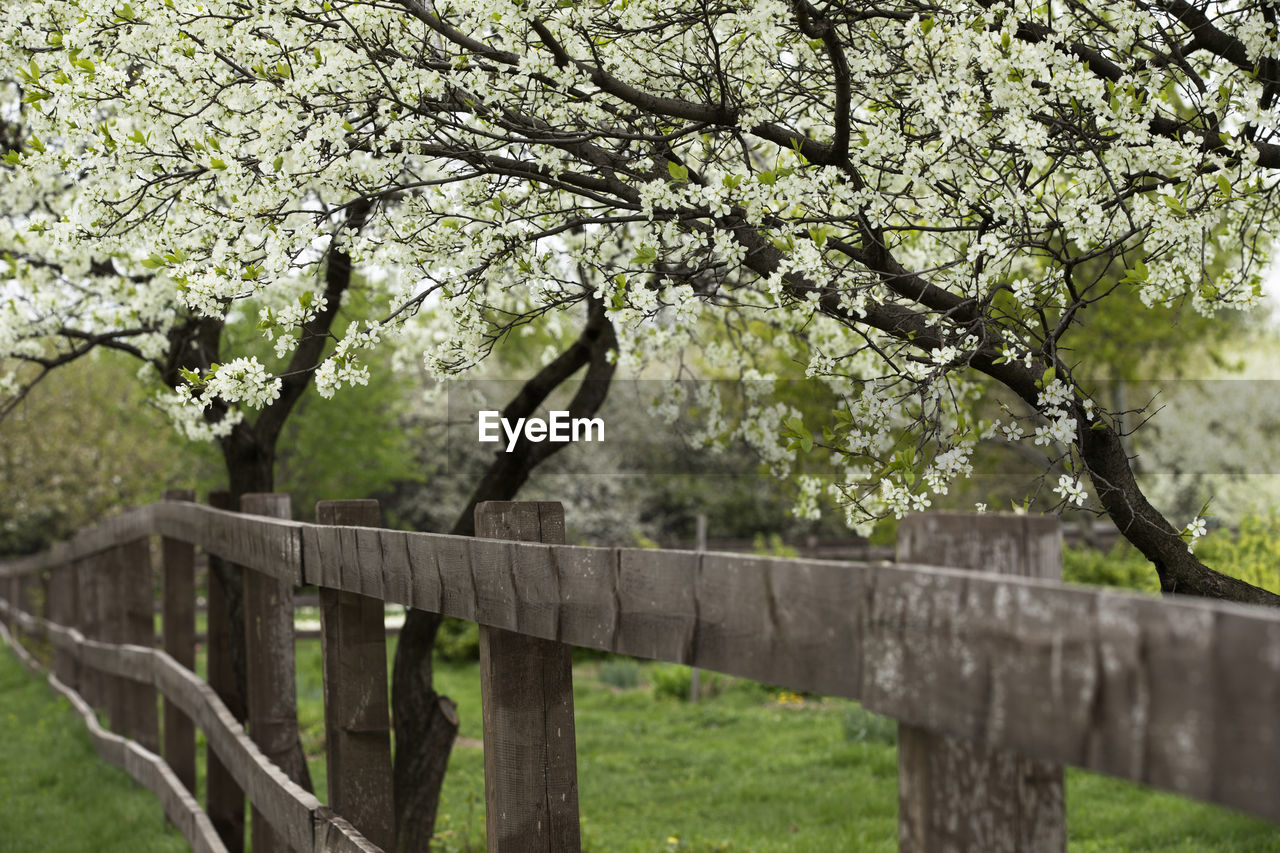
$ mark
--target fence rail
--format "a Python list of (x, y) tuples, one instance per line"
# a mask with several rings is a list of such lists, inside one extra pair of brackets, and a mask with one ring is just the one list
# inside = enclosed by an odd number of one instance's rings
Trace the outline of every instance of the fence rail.
[[(792, 688), (851, 698), (908, 726), (1039, 761), (1080, 766), (1240, 809), (1280, 824), (1280, 614), (1261, 608), (1070, 586), (1047, 580), (911, 564), (844, 563), (712, 553), (570, 546), (529, 541), (515, 529), (500, 533), (510, 539), (469, 538), (251, 516), (180, 501), (164, 501), (115, 517), (40, 554), (0, 564), (5, 620), (46, 636), (80, 665), (153, 686), (196, 723), (254, 804), (295, 849), (378, 849), (267, 763), (211, 689), (162, 651), (83, 636), (75, 627), (22, 614), (22, 580), (57, 574), (154, 534), (178, 541), (287, 584), (312, 584), (333, 591), (464, 618), (507, 634), (690, 665)], [(985, 515), (954, 520), (974, 542), (1004, 531), (1005, 538), (1028, 520)], [(486, 511), (501, 515), (528, 504), (497, 504)], [(924, 560), (930, 546), (917, 542), (908, 552)], [(485, 702), (498, 701), (495, 686), (486, 688)], [(504, 529), (491, 518), (481, 532)], [(517, 654), (499, 642), (496, 655)]]

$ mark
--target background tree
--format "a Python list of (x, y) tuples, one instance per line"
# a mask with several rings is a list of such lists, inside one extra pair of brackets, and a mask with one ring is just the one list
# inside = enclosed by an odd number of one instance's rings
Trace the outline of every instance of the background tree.
[(0, 425), (0, 554), (33, 553), (93, 523), (117, 507), (143, 504), (159, 498), (162, 490), (173, 482), (208, 483), (217, 474), (218, 460), (211, 454), (191, 447), (169, 428), (166, 416), (148, 404), (148, 393), (135, 379), (136, 365), (129, 357), (103, 352), (72, 365), (34, 391)]

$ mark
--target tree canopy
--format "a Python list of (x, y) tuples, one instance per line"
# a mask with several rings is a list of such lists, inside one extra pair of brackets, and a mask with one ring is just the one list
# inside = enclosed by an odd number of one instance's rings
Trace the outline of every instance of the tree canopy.
[[(249, 298), (281, 355), (308, 345), (307, 325), (328, 305), (308, 274), (338, 244), (353, 262), (384, 273), (384, 322), (352, 323), (330, 351), (310, 353), (322, 394), (365, 378), (361, 352), (397, 335), (442, 376), (480, 363), (496, 340), (539, 316), (554, 324), (572, 304), (599, 296), (617, 335), (617, 363), (631, 367), (697, 345), (709, 360), (734, 365), (758, 344), (757, 324), (794, 339), (806, 373), (844, 388), (844, 404), (818, 443), (843, 456), (828, 481), (854, 518), (919, 509), (970, 471), (972, 447), (982, 434), (1029, 442), (1066, 467), (1054, 490), (1060, 503), (1094, 497), (1159, 570), (1164, 589), (1269, 602), (1275, 599), (1208, 570), (1187, 552), (1198, 525), (1164, 519), (1139, 490), (1109, 409), (1080, 382), (1094, 354), (1072, 346), (1071, 328), (1123, 293), (1131, 306), (1176, 306), (1203, 314), (1255, 306), (1273, 213), (1280, 154), (1274, 100), (1280, 77), (1274, 7), (1266, 2), (864, 3), (752, 2), (308, 2), (9, 2), (0, 32), (23, 128), (5, 162), (11, 217), (0, 229), (10, 278), (24, 283), (0, 314), (0, 342), (7, 351), (41, 339), (72, 350), (92, 338), (159, 348), (176, 311), (221, 317)], [(171, 406), (195, 429), (224, 430), (237, 409), (268, 404), (291, 381), (248, 357), (185, 371)], [(808, 446), (789, 406), (760, 404), (752, 430), (777, 439), (773, 462), (782, 465)], [(985, 423), (966, 414), (971, 376), (986, 375), (1032, 411)]]

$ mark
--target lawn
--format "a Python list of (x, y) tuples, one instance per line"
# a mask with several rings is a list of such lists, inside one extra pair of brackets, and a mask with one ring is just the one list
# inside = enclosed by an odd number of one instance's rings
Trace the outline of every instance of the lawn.
[(6, 646), (0, 653), (0, 850), (4, 853), (79, 853), (164, 853), (189, 850), (182, 836), (166, 822), (160, 805), (150, 792), (136, 785), (125, 772), (98, 760), (85, 726), (70, 704), (40, 679), (29, 675)]
[[(892, 851), (896, 835), (896, 760), (893, 725), (844, 700), (799, 696), (741, 680), (712, 678), (716, 694), (695, 706), (679, 699), (688, 671), (668, 665), (585, 659), (574, 667), (583, 848), (594, 853), (669, 851)], [(40, 681), (28, 677), (8, 653), (0, 655), (0, 839), (0, 850), (125, 850), (182, 849), (173, 832), (164, 830), (158, 806), (121, 773), (92, 760), (92, 748), (74, 716)], [(1068, 823), (1071, 851), (1280, 852), (1280, 829), (1227, 811), (1084, 772), (1068, 771)], [(478, 665), (438, 664), (437, 686), (457, 701), (463, 728), (452, 756), (438, 825), (439, 851), (484, 851), (483, 778)], [(300, 720), (318, 795), (325, 800), (322, 703), (318, 640), (297, 643)], [(46, 832), (57, 832), (66, 843), (32, 846)], [(94, 839), (78, 848), (70, 839)], [(39, 735), (28, 748), (27, 731)]]

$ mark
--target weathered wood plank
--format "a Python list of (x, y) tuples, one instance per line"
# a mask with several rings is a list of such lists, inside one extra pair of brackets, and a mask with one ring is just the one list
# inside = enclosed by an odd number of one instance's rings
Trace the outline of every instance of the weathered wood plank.
[[(100, 621), (98, 603), (98, 585), (101, 578), (100, 566), (102, 559), (98, 556), (77, 559), (77, 600), (79, 604), (78, 620), (75, 626), (87, 637), (94, 638), (100, 636)], [(105, 683), (101, 674), (89, 668), (80, 669), (79, 689), (86, 701), (95, 708), (105, 708)]]
[[(68, 626), (75, 626), (78, 621), (78, 610), (79, 584), (77, 576), (77, 564), (73, 562), (53, 567), (50, 594), (50, 603), (49, 617), (54, 622)], [(54, 654), (54, 672), (62, 682), (74, 690), (79, 687), (79, 679), (75, 657), (64, 649), (58, 648)]]
[[(268, 574), (246, 567), (244, 574), (248, 727), (251, 737), (269, 759), (295, 782), (310, 778), (301, 753), (298, 729), (294, 656), (293, 617), (294, 574), (288, 573)], [(245, 514), (287, 519), (291, 513), (289, 495), (260, 493), (241, 496), (241, 511)], [(251, 824), (253, 851), (261, 853), (286, 849), (283, 827), (274, 827), (255, 805)], [(297, 578), (301, 578), (301, 547), (298, 543), (298, 569)], [(253, 791), (247, 791), (253, 801)]]
[[(154, 642), (154, 583), (150, 539), (140, 539), (119, 547), (123, 627), (120, 642), (140, 646), (151, 646)], [(130, 683), (124, 689), (124, 706), (127, 719), (124, 732), (151, 754), (160, 752), (159, 739), (158, 700), (154, 689), (149, 683)]]
[(301, 524), (278, 518), (256, 518), (251, 514), (227, 512), (205, 509), (205, 522), (207, 526), (199, 543), (205, 551), (247, 569), (294, 584), (302, 583)]
[[(97, 593), (98, 624), (99, 628), (97, 639), (114, 644), (122, 644), (125, 638), (125, 596), (123, 563), (118, 546), (99, 555)], [(126, 697), (127, 686), (119, 676), (107, 675), (104, 679), (104, 701), (107, 711), (110, 728), (116, 733), (127, 734), (126, 721), (127, 716)]]
[[(1027, 610), (1009, 607), (989, 589), (970, 588), (964, 575), (937, 576), (922, 584), (922, 576), (900, 576), (877, 586), (877, 597), (896, 585), (890, 596), (900, 606), (876, 612), (894, 627), (895, 646), (886, 645), (877, 670), (886, 686), (902, 686), (930, 676), (932, 690), (916, 710), (922, 726), (900, 722), (898, 734), (899, 778), (899, 849), (907, 853), (932, 853), (949, 850), (980, 850), (998, 853), (1066, 850), (1065, 806), (1062, 767), (987, 745), (1005, 742), (1011, 714), (1033, 714), (1044, 702), (1007, 710), (1000, 692), (1030, 676), (1046, 663), (1035, 653), (1020, 657), (972, 654), (974, 650), (949, 642), (947, 629), (981, 639), (985, 625), (1011, 622)], [(899, 558), (1055, 580), (1061, 577), (1060, 533), (1057, 519), (1028, 516), (937, 514), (909, 516), (899, 524)], [(967, 726), (985, 725), (981, 739), (952, 738), (937, 732), (956, 706), (967, 709)], [(985, 715), (972, 713), (985, 706)]]
[(206, 683), (163, 653), (155, 653), (155, 675), (157, 684), (163, 693), (195, 720), (211, 747), (231, 773), (238, 786), (246, 791), (255, 808), (293, 849), (310, 851), (312, 842), (312, 813), (321, 806), (319, 801), (287, 777), (246, 734), (229, 710)]
[[(485, 764), (487, 849), (493, 853), (513, 851), (574, 851), (580, 849), (571, 659), (569, 646), (481, 624), (480, 645)], [(487, 502), (478, 505), (475, 512), (477, 536), (561, 544), (564, 539), (564, 514), (560, 504), (542, 503)], [(507, 590), (514, 600), (515, 580), (503, 579), (493, 547), (477, 549), (491, 561), (488, 582), (481, 585), (490, 601), (485, 612), (499, 617), (506, 609), (495, 601)]]
[(153, 522), (153, 511), (150, 505), (126, 511), (78, 532), (71, 540), (71, 548), (75, 557), (85, 556), (110, 550), (150, 536)]
[(1212, 741), (1206, 750), (1215, 762), (1212, 774), (1213, 787), (1206, 797), (1215, 801), (1231, 803), (1255, 814), (1275, 814), (1277, 794), (1275, 768), (1280, 768), (1280, 733), (1274, 724), (1280, 704), (1280, 622), (1261, 626), (1238, 611), (1216, 611), (1214, 615), (1213, 671), (1216, 676), (1211, 696), (1215, 704), (1215, 724), (1210, 732), (1192, 732), (1191, 737)]
[(413, 601), (413, 583), (411, 563), (408, 547), (408, 537), (399, 531), (379, 531), (379, 543), (382, 555), (384, 602), (411, 606)]
[[(179, 664), (190, 669), (195, 669), (195, 612), (196, 598), (193, 544), (165, 536), (162, 540), (163, 587), (162, 629), (164, 650)], [(164, 706), (164, 758), (188, 791), (196, 792), (196, 740), (194, 724), (188, 716), (166, 699)], [(169, 490), (164, 493), (165, 501), (190, 502), (195, 499), (191, 490)]]
[[(785, 686), (863, 699), (869, 707), (911, 723), (937, 725), (940, 733), (985, 742), (1038, 758), (1078, 764), (1147, 783), (1159, 783), (1280, 821), (1280, 787), (1272, 745), (1280, 736), (1280, 718), (1252, 709), (1274, 707), (1276, 688), (1267, 645), (1280, 615), (1217, 603), (1146, 597), (912, 565), (884, 566), (707, 554), (696, 573), (692, 663)], [(384, 595), (408, 595), (413, 606), (471, 619), (499, 569), (532, 565), (536, 579), (525, 585), (519, 572), (487, 606), (488, 618), (515, 621), (516, 630), (579, 645), (631, 653), (655, 653), (648, 636), (622, 629), (621, 563), (633, 557), (625, 550), (506, 543), (499, 552), (455, 537), (377, 532)], [(297, 526), (310, 580), (330, 556), (315, 526)], [(1223, 740), (1235, 763), (1229, 767), (1217, 756), (1218, 740), (1238, 717), (1255, 727), (1239, 746)], [(642, 595), (628, 601), (627, 619), (658, 619), (667, 614), (646, 612)], [(150, 511), (155, 524), (175, 523), (171, 512), (159, 504)], [(990, 681), (990, 690), (979, 691), (960, 672)], [(899, 663), (910, 653), (911, 680), (901, 679)], [(1189, 696), (1182, 673), (1204, 688)], [(948, 597), (958, 609), (927, 607)], [(748, 608), (726, 607), (728, 601), (760, 602)], [(478, 591), (475, 553), (487, 555), (480, 566)], [(3, 573), (34, 562), (5, 563)], [(1158, 669), (1148, 651), (1159, 644)], [(1225, 645), (1255, 654), (1227, 654)], [(1213, 699), (1222, 695), (1233, 697), (1230, 706)], [(352, 591), (365, 589), (362, 574)]]
[[(208, 555), (207, 656), (208, 683), (236, 720), (245, 721), (247, 716), (242, 687), (237, 682), (230, 652), (231, 599), (223, 578), (230, 578), (235, 568), (216, 554), (205, 551)], [(245, 848), (245, 793), (229, 769), (223, 763), (216, 750), (206, 749), (206, 808), (211, 820), (231, 853), (241, 853)], [(232, 501), (230, 493), (223, 491), (209, 493), (209, 500), (215, 510), (229, 510)], [(167, 529), (166, 535), (175, 535), (180, 531)], [(202, 537), (194, 534), (193, 538), (199, 545)], [(190, 534), (204, 529), (202, 525), (198, 529), (185, 531)]]
[(700, 560), (699, 555), (687, 552), (670, 555), (654, 550), (628, 550), (620, 554), (617, 578), (618, 624), (617, 648), (627, 648), (627, 653), (641, 657), (688, 662), (692, 659), (698, 620), (697, 582)]
[[(578, 548), (556, 548), (552, 550), (552, 564), (555, 569), (560, 593), (560, 608), (556, 639), (568, 644), (629, 653), (628, 649), (618, 647), (619, 603), (617, 596), (619, 549)], [(522, 555), (529, 546), (515, 545), (513, 553)]]
[(381, 853), (383, 849), (362, 836), (348, 821), (334, 813), (332, 809), (321, 806), (314, 814), (314, 852), (319, 853)]
[[(392, 786), (391, 745), (383, 601), (378, 598), (321, 587), (320, 591), (328, 789), (330, 806), (371, 841), (387, 850), (395, 849), (395, 813)], [(377, 528), (382, 522), (377, 501), (321, 501), (315, 509), (319, 525), (357, 525), (363, 528)], [(356, 538), (363, 575), (361, 587), (372, 590), (371, 569), (378, 568), (377, 590), (381, 591), (381, 549), (378, 539), (359, 531)], [(377, 549), (377, 560), (368, 552), (370, 540)]]
[(403, 535), (409, 561), (411, 604), (414, 608), (437, 613), (448, 613), (443, 606), (443, 589), (440, 569), (433, 537), (429, 534)]

